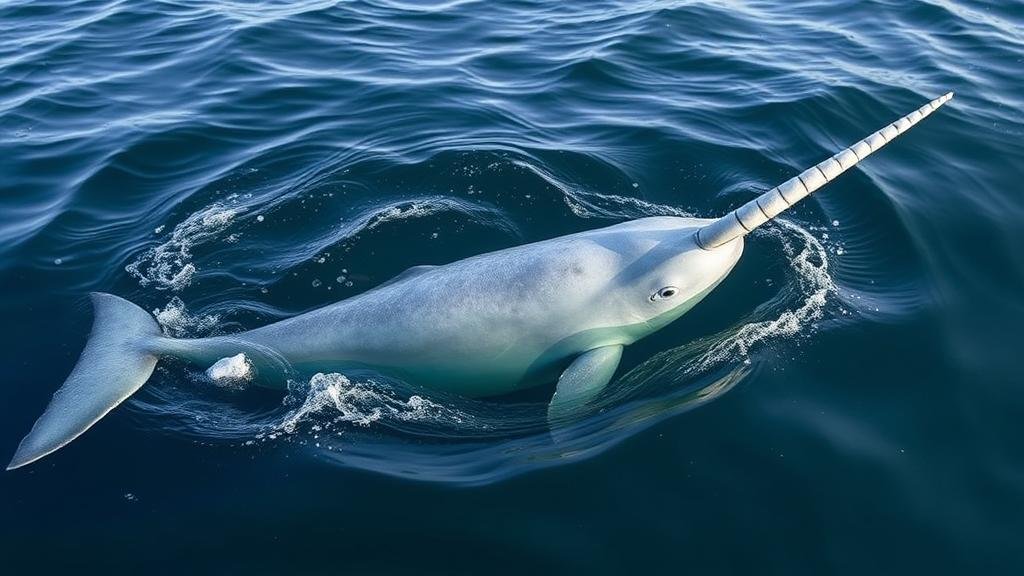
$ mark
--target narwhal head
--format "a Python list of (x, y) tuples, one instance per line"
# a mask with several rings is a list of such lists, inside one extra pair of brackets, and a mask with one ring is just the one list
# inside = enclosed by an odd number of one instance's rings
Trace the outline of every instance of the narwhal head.
[(631, 291), (634, 311), (643, 318), (645, 331), (649, 333), (661, 328), (685, 313), (701, 300), (727, 276), (742, 255), (744, 241), (742, 237), (738, 237), (723, 244), (714, 250), (703, 250), (696, 241), (696, 231), (710, 222), (704, 219), (673, 219), (683, 228), (672, 231), (675, 235), (660, 242), (643, 257), (649, 261), (644, 273), (635, 280), (635, 289)]
[(634, 337), (641, 337), (661, 328), (686, 312), (702, 299), (728, 275), (742, 254), (744, 237), (758, 227), (774, 218), (904, 132), (952, 98), (951, 92), (934, 100), (818, 164), (810, 168), (718, 219), (667, 218), (649, 218), (622, 225), (633, 231), (632, 236), (642, 254), (626, 272), (631, 271), (628, 310), (632, 318), (641, 320), (632, 332)]
[(620, 327), (614, 339), (629, 343), (652, 333), (683, 314), (698, 302), (728, 274), (742, 255), (744, 239), (739, 237), (713, 250), (704, 250), (696, 242), (695, 231), (713, 221), (708, 219), (669, 217), (648, 217), (587, 233), (584, 250), (575, 250), (565, 255), (565, 259), (578, 267), (582, 275), (593, 279), (593, 283), (579, 293), (585, 298), (580, 309), (586, 311), (580, 319), (585, 326), (594, 323)]

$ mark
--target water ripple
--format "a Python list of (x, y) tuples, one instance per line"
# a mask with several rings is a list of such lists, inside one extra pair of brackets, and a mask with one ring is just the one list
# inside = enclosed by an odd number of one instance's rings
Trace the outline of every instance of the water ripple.
[[(923, 127), (754, 237), (743, 262), (703, 315), (642, 346), (591, 417), (568, 428), (558, 444), (548, 437), (543, 399), (482, 402), (431, 393), (367, 374), (308, 374), (284, 397), (267, 398), (251, 390), (220, 389), (186, 367), (169, 364), (131, 405), (137, 425), (213, 443), (283, 445), (332, 463), (433, 481), (478, 484), (600, 453), (660, 420), (704, 404), (765, 373), (790, 367), (820, 332), (919, 323), (944, 306), (969, 319), (972, 296), (1008, 304), (1019, 301), (1021, 198), (1007, 193), (1007, 176), (981, 167), (992, 157), (1007, 166), (1022, 166), (1022, 95), (1017, 86), (1023, 45), (1020, 15), (1007, 7), (948, 2), (803, 4), (797, 13), (788, 4), (713, 2), (482, 3), (477, 1), (204, 3), (173, 0), (144, 6), (122, 1), (6, 3), (1, 9), (0, 71), (0, 272), (8, 279), (37, 274), (60, 279), (45, 297), (58, 300), (93, 289), (123, 293), (155, 312), (168, 334), (194, 336), (247, 329), (368, 290), (411, 265), (448, 262), (481, 252), (647, 215), (715, 215), (731, 209), (948, 88), (959, 98)], [(985, 282), (995, 271), (956, 252), (968, 239), (1004, 256), (1014, 282)], [(842, 418), (828, 431), (842, 447), (884, 441)], [(793, 412), (813, 429), (831, 427), (814, 414)], [(944, 233), (966, 213), (984, 222)], [(951, 349), (970, 339), (949, 335)]]

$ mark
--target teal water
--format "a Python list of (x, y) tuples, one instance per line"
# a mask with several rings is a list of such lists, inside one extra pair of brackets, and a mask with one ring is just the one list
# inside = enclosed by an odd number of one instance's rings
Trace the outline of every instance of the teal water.
[(0, 474), (0, 560), (4, 573), (433, 574), (597, 573), (1015, 574), (1024, 570), (1024, 393), (1020, 360), (1024, 315), (1024, 116), (1024, 11), (1017, 3), (949, 2), (452, 2), (8, 2), (0, 4), (0, 337), (0, 452), (9, 456), (72, 368), (92, 325), (87, 292), (112, 292), (155, 312), (167, 334), (198, 337), (252, 328), (368, 290), (412, 265), (449, 262), (487, 251), (654, 214), (720, 215), (950, 89), (957, 97), (914, 129), (749, 240), (740, 265), (708, 299), (670, 327), (630, 348), (598, 412), (573, 427), (561, 445), (551, 443), (543, 418), (549, 389), (494, 401), (470, 401), (360, 372), (302, 377), (286, 394), (208, 382), (196, 368), (167, 361), (141, 391), (70, 446), (30, 467)]

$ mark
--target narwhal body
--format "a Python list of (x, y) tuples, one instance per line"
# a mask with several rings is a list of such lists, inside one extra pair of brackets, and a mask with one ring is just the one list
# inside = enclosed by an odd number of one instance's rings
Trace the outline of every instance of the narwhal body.
[(476, 397), (501, 395), (554, 378), (569, 360), (592, 349), (625, 346), (653, 332), (695, 303), (726, 275), (741, 253), (742, 239), (735, 240), (729, 249), (705, 251), (696, 247), (693, 232), (708, 220), (657, 216), (476, 256), (442, 266), (415, 267), (379, 288), (331, 305), (242, 334), (198, 340), (157, 340), (153, 345), (159, 353), (183, 357), (204, 365), (242, 351), (259, 367), (262, 351), (269, 351), (300, 372), (338, 370), (363, 367), (387, 373), (426, 387)]
[(93, 331), (78, 364), (19, 447), (8, 469), (25, 465), (69, 443), (146, 382), (160, 357), (173, 355), (206, 367), (223, 358), (243, 354), (255, 369), (256, 382), (268, 385), (281, 382), (284, 371), (342, 371), (358, 367), (378, 371), (430, 388), (476, 397), (495, 396), (558, 380), (548, 413), (553, 418), (567, 414), (599, 393), (615, 374), (624, 347), (658, 330), (689, 310), (725, 278), (743, 253), (743, 236), (816, 190), (920, 120), (953, 96), (949, 93), (718, 219), (663, 217), (646, 218), (472, 257), (442, 266), (419, 266), (364, 294), (263, 327), (235, 335), (197, 339), (165, 338), (151, 314), (116, 296), (94, 293), (95, 317)]

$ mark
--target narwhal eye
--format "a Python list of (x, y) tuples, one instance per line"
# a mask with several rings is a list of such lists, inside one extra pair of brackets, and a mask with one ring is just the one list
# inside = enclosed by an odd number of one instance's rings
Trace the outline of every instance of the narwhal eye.
[(674, 297), (678, 293), (678, 289), (673, 286), (668, 286), (662, 288), (655, 293), (650, 297), (651, 301), (667, 299)]

